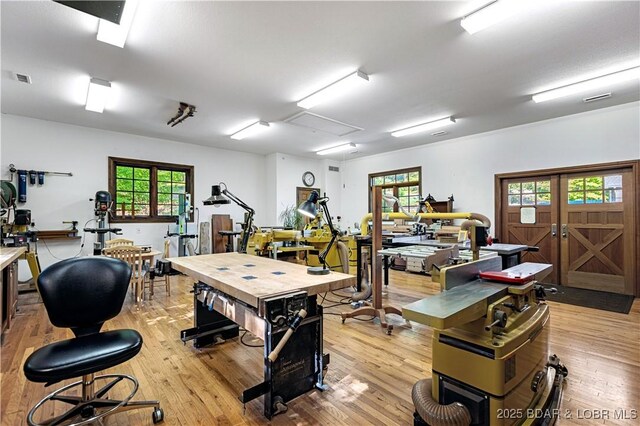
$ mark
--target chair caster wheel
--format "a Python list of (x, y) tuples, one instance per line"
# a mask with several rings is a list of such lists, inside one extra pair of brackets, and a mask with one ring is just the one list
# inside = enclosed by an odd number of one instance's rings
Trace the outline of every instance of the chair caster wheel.
[(346, 319), (344, 318), (343, 317), (341, 321), (343, 325), (344, 324), (345, 324)]
[(156, 424), (164, 421), (164, 413), (162, 409), (160, 408), (155, 408), (152, 414), (152, 420), (154, 424)]
[(386, 334), (389, 335), (391, 335), (393, 330), (393, 326), (391, 325), (389, 325), (386, 330)]

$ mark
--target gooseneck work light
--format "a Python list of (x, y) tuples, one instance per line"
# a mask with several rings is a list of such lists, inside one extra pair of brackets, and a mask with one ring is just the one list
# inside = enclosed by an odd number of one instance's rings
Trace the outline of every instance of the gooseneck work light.
[(306, 270), (308, 274), (317, 275), (322, 275), (329, 274), (330, 271), (326, 263), (326, 257), (339, 234), (339, 231), (334, 228), (332, 223), (331, 216), (327, 207), (328, 197), (320, 197), (318, 191), (312, 191), (307, 200), (302, 203), (298, 208), (298, 212), (305, 216), (314, 219), (316, 216), (318, 211), (317, 207), (318, 203), (323, 209), (325, 220), (330, 230), (332, 237), (325, 249), (318, 255), (319, 259), (322, 264), (322, 267), (310, 267)]
[(232, 201), (247, 211), (242, 227), (243, 231), (241, 237), (241, 241), (238, 248), (238, 253), (246, 253), (249, 238), (253, 224), (253, 217), (256, 211), (250, 207), (227, 189), (226, 183), (221, 182), (217, 185), (212, 185), (212, 195), (202, 202), (205, 205), (213, 205), (217, 207), (224, 204), (228, 204)]

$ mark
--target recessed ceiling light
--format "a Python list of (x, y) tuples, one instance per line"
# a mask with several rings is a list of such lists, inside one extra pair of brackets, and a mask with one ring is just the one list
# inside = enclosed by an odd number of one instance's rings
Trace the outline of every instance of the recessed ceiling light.
[(463, 17), (460, 24), (470, 35), (480, 31), (505, 19), (514, 13), (518, 8), (520, 2), (512, 0), (497, 0), (486, 4), (486, 5), (472, 13)]
[(532, 95), (532, 100), (537, 103), (584, 92), (608, 87), (618, 83), (640, 78), (640, 67), (635, 67), (601, 76), (587, 80), (549, 90)]
[(111, 83), (108, 81), (95, 78), (91, 78), (87, 95), (86, 106), (86, 110), (102, 113), (107, 101), (111, 87)]
[(446, 126), (452, 124), (456, 122), (453, 117), (449, 117), (441, 119), (421, 124), (392, 132), (391, 135), (395, 137), (400, 137), (417, 133), (434, 129)]
[(369, 82), (369, 78), (368, 75), (361, 71), (357, 70), (306, 97), (298, 102), (297, 105), (303, 108), (308, 109), (337, 97), (351, 90), (355, 87), (362, 85)]
[(319, 155), (327, 155), (336, 153), (346, 151), (356, 152), (357, 145), (353, 143), (348, 143), (344, 144), (325, 149), (317, 151), (316, 154)]
[(138, 4), (138, 0), (126, 0), (124, 3), (124, 8), (119, 25), (100, 18), (97, 36), (97, 40), (103, 42), (122, 48), (123, 48), (135, 14), (136, 9)]
[(236, 132), (229, 137), (236, 140), (241, 140), (248, 137), (253, 136), (261, 132), (270, 128), (270, 124), (265, 121), (258, 121)]

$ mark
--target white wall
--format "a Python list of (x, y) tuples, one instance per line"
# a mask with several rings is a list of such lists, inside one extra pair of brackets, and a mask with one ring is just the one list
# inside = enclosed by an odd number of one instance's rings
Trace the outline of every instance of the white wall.
[[(296, 204), (296, 187), (303, 187), (302, 176), (307, 170), (315, 175), (315, 183), (312, 187), (321, 189), (321, 197), (325, 193), (330, 199), (328, 207), (333, 219), (340, 215), (341, 200), (340, 193), (341, 180), (339, 172), (329, 172), (329, 166), (340, 166), (340, 162), (324, 159), (303, 158), (281, 153), (277, 153), (267, 156), (268, 168), (275, 168), (275, 190), (269, 192), (275, 197), (275, 214), (271, 218), (272, 222), (263, 225), (281, 225), (279, 218), (280, 213), (285, 207)], [(275, 158), (275, 166), (271, 165), (272, 158)], [(267, 174), (267, 180), (272, 181), (271, 176)]]
[[(97, 190), (108, 190), (108, 156), (114, 156), (193, 165), (195, 175), (193, 205), (199, 209), (201, 221), (209, 220), (212, 213), (230, 214), (236, 222), (242, 222), (244, 210), (233, 204), (217, 208), (203, 206), (202, 201), (210, 195), (210, 186), (223, 180), (231, 191), (251, 206), (255, 206), (257, 223), (264, 221), (266, 216), (260, 207), (266, 203), (265, 156), (237, 152), (189, 144), (93, 129), (4, 114), (2, 118), (0, 165), (2, 179), (9, 179), (8, 166), (12, 162), (18, 169), (72, 172), (74, 177), (46, 176), (44, 186), (28, 186), (26, 202), (18, 207), (32, 210), (32, 218), (38, 229), (64, 229), (63, 221), (77, 220), (80, 228), (93, 216), (93, 203), (89, 201)], [(118, 224), (123, 230), (123, 236), (142, 244), (150, 244), (157, 249), (162, 249), (167, 227), (166, 223), (150, 224)], [(50, 240), (45, 243), (39, 243), (39, 257), (43, 268), (56, 261), (47, 250), (47, 245), (55, 257), (63, 259), (74, 255), (80, 251), (80, 240), (58, 242)], [(94, 234), (87, 234), (82, 254), (91, 254)], [(27, 268), (21, 265), (22, 272)]]
[(346, 224), (360, 223), (361, 218), (368, 210), (368, 174), (407, 167), (422, 166), (422, 195), (430, 193), (438, 200), (444, 200), (453, 193), (455, 198), (454, 210), (477, 212), (494, 219), (494, 175), (502, 173), (608, 162), (640, 158), (640, 103), (634, 102), (618, 106), (456, 139), (439, 142), (408, 149), (346, 161), (341, 166), (344, 187), (341, 192), (344, 220)]
[[(93, 217), (93, 203), (88, 201), (97, 191), (107, 189), (107, 156), (115, 156), (195, 165), (195, 188), (194, 205), (199, 208), (201, 221), (208, 220), (212, 213), (231, 214), (235, 222), (242, 222), (244, 210), (233, 204), (216, 208), (203, 206), (201, 201), (209, 196), (211, 184), (224, 181), (231, 191), (256, 210), (256, 225), (263, 226), (279, 224), (278, 215), (285, 206), (295, 204), (296, 186), (302, 186), (301, 176), (306, 170), (315, 173), (317, 186), (330, 197), (329, 209), (333, 217), (342, 216), (341, 229), (359, 222), (368, 209), (367, 177), (369, 173), (414, 166), (423, 166), (423, 194), (430, 193), (440, 201), (454, 193), (456, 211), (472, 211), (494, 217), (493, 184), (496, 173), (578, 165), (640, 158), (640, 102), (605, 109), (426, 145), (415, 148), (341, 162), (324, 159), (301, 158), (279, 153), (263, 156), (87, 128), (3, 114), (1, 120), (0, 172), (3, 179), (8, 178), (8, 164), (13, 163), (17, 168), (74, 172), (74, 177), (47, 176), (45, 186), (28, 186), (28, 202), (19, 207), (29, 208), (38, 229), (62, 229), (62, 221), (77, 220), (80, 226)], [(122, 224), (124, 237), (162, 249), (167, 224)], [(80, 252), (80, 241), (50, 241), (46, 244), (57, 258), (67, 258)], [(43, 268), (55, 261), (43, 243), (39, 245), (39, 253)], [(87, 233), (83, 254), (90, 254), (95, 236)], [(328, 172), (329, 165), (340, 166), (340, 173)]]

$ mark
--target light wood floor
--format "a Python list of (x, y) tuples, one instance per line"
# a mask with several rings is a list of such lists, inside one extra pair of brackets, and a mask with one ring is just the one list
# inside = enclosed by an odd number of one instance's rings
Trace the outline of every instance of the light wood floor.
[[(138, 357), (112, 370), (135, 375), (139, 380), (141, 388), (136, 399), (159, 399), (165, 411), (167, 425), (227, 425), (268, 423), (262, 414), (262, 397), (246, 405), (246, 413), (237, 398), (244, 389), (262, 381), (262, 349), (243, 346), (236, 339), (210, 349), (198, 350), (179, 341), (180, 330), (192, 326), (192, 298), (189, 281), (182, 277), (173, 277), (172, 296), (167, 297), (162, 289), (157, 290), (154, 300), (148, 302), (142, 312), (135, 312), (129, 297), (120, 316), (108, 323), (106, 329), (135, 328), (144, 336), (144, 347)], [(401, 320), (395, 319), (396, 328), (391, 336), (385, 335), (379, 326), (370, 322), (350, 320), (343, 326), (338, 316), (326, 315), (325, 320), (325, 350), (332, 355), (326, 380), (330, 390), (323, 393), (314, 391), (291, 402), (287, 413), (275, 417), (272, 423), (279, 425), (367, 425), (411, 425), (413, 409), (410, 395), (411, 387), (417, 380), (430, 376), (432, 330), (417, 323), (412, 329), (401, 328)], [(640, 410), (640, 302), (637, 298), (629, 315), (551, 303), (551, 348), (569, 368), (563, 407), (573, 418), (560, 420), (560, 424), (637, 424), (638, 420), (581, 420), (607, 409), (611, 418), (615, 409)], [(23, 425), (28, 409), (49, 391), (41, 384), (27, 382), (21, 370), (26, 357), (36, 349), (48, 343), (72, 336), (68, 330), (54, 328), (49, 322), (42, 306), (35, 295), (20, 295), (20, 312), (11, 329), (5, 333), (1, 356), (1, 394), (0, 413), (2, 425)], [(387, 302), (397, 307), (438, 291), (428, 277), (392, 271)], [(151, 424), (150, 409), (110, 417), (107, 424), (115, 425)], [(334, 307), (324, 311), (338, 313), (342, 308)], [(256, 340), (244, 339), (251, 343), (260, 343)], [(329, 295), (332, 301), (339, 298)]]

